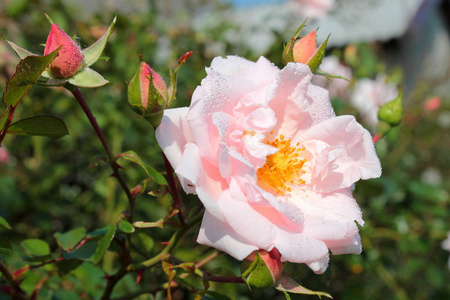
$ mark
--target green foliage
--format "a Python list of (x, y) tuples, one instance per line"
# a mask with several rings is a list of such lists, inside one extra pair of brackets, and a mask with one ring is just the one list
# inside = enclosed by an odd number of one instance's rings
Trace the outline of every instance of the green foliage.
[(16, 72), (12, 78), (8, 81), (2, 100), (5, 105), (17, 105), (28, 92), (31, 87), (55, 58), (58, 54), (58, 50), (55, 51), (45, 56), (30, 56), (26, 57), (20, 61), (16, 68)]
[(80, 227), (81, 228), (76, 228), (69, 231), (63, 234), (59, 233), (54, 233), (54, 237), (59, 246), (63, 249), (67, 251), (69, 251), (75, 247), (86, 235), (86, 231), (84, 228)]
[(58, 139), (68, 134), (67, 128), (64, 122), (59, 118), (51, 116), (35, 116), (23, 119), (16, 122), (12, 124), (8, 127), (7, 133), (10, 134), (30, 136), (45, 136), (54, 139)]
[(35, 257), (46, 256), (50, 254), (50, 248), (47, 242), (44, 241), (39, 239), (28, 239), (21, 242), (21, 245), (25, 252), (29, 255)]
[[(192, 92), (205, 75), (204, 69), (215, 55), (211, 45), (219, 45), (221, 55), (239, 55), (255, 60), (260, 54), (224, 39), (236, 28), (226, 20), (197, 32), (185, 20), (182, 27), (168, 22), (153, 6), (147, 11), (126, 15), (119, 12), (117, 21), (105, 28), (114, 13), (93, 14), (87, 17), (57, 1), (22, 1), (9, 3), (26, 3), (40, 9), (28, 9), (23, 4), (12, 10), (0, 11), (0, 27), (2, 34), (36, 53), (42, 53), (41, 43), (46, 39), (48, 24), (40, 11), (46, 11), (60, 24), (78, 34), (82, 48), (111, 33), (113, 24), (116, 29), (104, 51), (111, 59), (107, 62), (99, 59), (95, 69), (111, 83), (107, 87), (83, 91), (90, 107), (109, 141), (113, 152), (119, 153), (117, 162), (124, 166), (120, 170), (133, 193), (136, 207), (133, 221), (129, 221), (128, 201), (116, 179), (112, 178), (107, 159), (99, 161), (94, 167), (89, 163), (105, 152), (82, 111), (70, 95), (57, 88), (47, 88), (22, 84), (35, 82), (46, 67), (41, 59), (25, 59), (30, 53), (14, 48), (35, 72), (15, 72), (16, 64), (10, 50), (0, 50), (0, 89), (6, 90), (4, 104), (19, 104), (13, 120), (26, 120), (32, 116), (55, 115), (64, 120), (71, 135), (55, 141), (36, 136), (7, 135), (2, 144), (10, 152), (10, 162), (0, 165), (0, 262), (13, 272), (27, 268), (20, 276), (22, 288), (30, 297), (40, 283), (39, 299), (101, 299), (108, 282), (104, 274), (113, 275), (127, 262), (139, 263), (153, 258), (159, 254), (179, 228), (177, 216), (166, 219), (174, 197), (167, 193), (167, 179), (160, 173), (165, 167), (151, 126), (133, 113), (127, 102), (127, 82), (135, 72), (135, 54), (139, 51), (159, 74), (167, 74), (167, 67), (176, 68), (178, 57), (187, 51), (195, 51), (177, 75), (177, 99), (172, 106), (188, 106)], [(423, 82), (416, 90), (405, 91), (402, 123), (376, 144), (383, 167), (383, 175), (381, 179), (356, 184), (355, 196), (363, 212), (365, 224), (361, 229), (363, 251), (361, 255), (332, 256), (328, 273), (319, 277), (302, 265), (286, 264), (285, 271), (295, 281), (312, 290), (326, 290), (337, 299), (378, 299), (382, 294), (384, 299), (446, 299), (450, 293), (450, 272), (447, 267), (448, 254), (439, 246), (449, 229), (449, 195), (450, 161), (448, 157), (449, 136), (445, 118), (450, 109), (448, 97), (443, 99), (442, 107), (435, 111), (423, 111), (422, 100), (431, 95), (430, 90), (436, 83)], [(251, 293), (244, 284), (221, 284), (203, 281), (194, 271), (182, 267), (174, 269), (178, 286), (172, 291), (184, 299), (193, 299), (204, 291), (203, 299), (285, 299), (283, 293), (270, 288), (252, 288)], [(137, 272), (131, 272), (120, 280), (113, 290), (110, 298), (117, 298), (140, 292), (140, 299), (164, 299), (168, 292), (151, 288), (155, 286), (167, 288), (167, 277), (158, 264), (143, 271), (140, 283), (136, 285)], [(377, 51), (381, 45), (360, 44), (333, 50), (352, 69), (356, 79), (367, 77), (373, 78), (381, 71), (395, 72), (387, 66)], [(186, 262), (199, 262), (210, 257), (209, 249), (195, 243), (198, 229), (195, 224), (178, 242), (178, 246), (171, 251), (171, 263), (176, 266)], [(222, 253), (200, 268), (218, 276), (232, 276), (239, 273), (240, 263)], [(182, 211), (188, 215), (201, 215), (195, 196), (181, 194), (184, 201)], [(334, 99), (337, 114), (357, 113), (344, 99)], [(276, 63), (280, 63), (281, 39), (266, 56)], [(291, 294), (290, 299), (313, 299), (317, 297)], [(0, 121), (3, 126), (12, 107), (5, 107), (6, 113)], [(124, 245), (130, 245), (130, 257), (123, 250)], [(2, 275), (0, 285), (5, 286), (9, 284)], [(213, 271), (224, 266), (230, 271)], [(85, 48), (84, 55), (90, 57), (89, 51)]]

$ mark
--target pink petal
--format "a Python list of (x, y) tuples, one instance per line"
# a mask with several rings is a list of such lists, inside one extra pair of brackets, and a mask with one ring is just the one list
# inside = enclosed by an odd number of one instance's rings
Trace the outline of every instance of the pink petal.
[(258, 249), (258, 247), (249, 244), (241, 239), (237, 233), (232, 230), (226, 223), (221, 222), (215, 218), (207, 211), (205, 212), (197, 240), (198, 243), (216, 248), (229, 254), (238, 260), (244, 260), (249, 254)]
[(184, 150), (186, 144), (193, 141), (193, 137), (186, 118), (189, 109), (187, 106), (182, 108), (168, 109), (164, 111), (164, 115), (160, 124), (157, 128), (155, 133), (158, 143), (174, 169), (176, 169), (181, 160)]
[[(332, 171), (328, 173), (326, 177), (322, 179), (317, 177), (312, 180), (311, 185), (315, 191), (324, 192), (330, 192), (339, 189), (350, 187), (354, 183), (360, 179), (378, 178), (381, 174), (381, 167), (380, 162), (376, 154), (370, 133), (359, 124), (356, 121), (353, 116), (339, 116), (334, 118), (324, 121), (316, 125), (299, 137), (300, 141), (312, 141), (317, 140), (322, 141), (333, 147), (342, 147), (343, 150), (341, 154), (334, 162), (335, 166)], [(307, 142), (304, 147), (309, 147)]]

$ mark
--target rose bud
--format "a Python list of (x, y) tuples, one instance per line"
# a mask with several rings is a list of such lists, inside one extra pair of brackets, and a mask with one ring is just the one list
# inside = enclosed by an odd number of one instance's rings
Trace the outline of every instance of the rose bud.
[(152, 69), (149, 65), (144, 62), (141, 62), (138, 70), (130, 82), (128, 89), (128, 101), (130, 105), (137, 113), (141, 114), (156, 128), (159, 124), (163, 116), (163, 111), (168, 98), (168, 89), (166, 84), (162, 77)]
[(297, 41), (296, 42), (293, 49), (293, 53), (294, 61), (299, 63), (303, 63), (306, 64), (310, 59), (313, 55), (317, 48), (316, 39), (316, 31), (312, 31), (312, 32)]
[(241, 267), (242, 277), (246, 283), (250, 286), (261, 288), (273, 286), (281, 275), (283, 269), (283, 265), (280, 259), (281, 255), (275, 247), (269, 252), (263, 250), (259, 250), (251, 253), (243, 262)]
[(46, 42), (46, 46), (43, 54), (46, 55), (61, 47), (56, 58), (49, 67), (50, 74), (58, 78), (67, 78), (73, 76), (80, 69), (83, 64), (83, 60), (84, 56), (78, 44), (68, 35), (55, 24), (51, 24), (51, 29)]

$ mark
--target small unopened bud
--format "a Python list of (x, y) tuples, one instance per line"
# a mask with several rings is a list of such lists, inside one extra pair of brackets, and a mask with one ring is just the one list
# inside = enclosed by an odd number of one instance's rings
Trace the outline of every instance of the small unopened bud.
[(47, 39), (44, 54), (46, 55), (60, 48), (58, 55), (48, 68), (51, 75), (57, 78), (67, 78), (72, 76), (77, 73), (83, 64), (84, 55), (82, 53), (81, 49), (75, 41), (55, 24), (52, 23), (50, 32)]
[(274, 285), (280, 277), (282, 273), (283, 267), (281, 260), (280, 261), (281, 256), (277, 249), (273, 248), (270, 252), (263, 250), (256, 251), (249, 255), (243, 262), (241, 268), (242, 277), (247, 284), (247, 285), (259, 288), (269, 287)]
[(316, 35), (316, 31), (312, 31), (312, 32), (297, 41), (296, 42), (293, 49), (293, 57), (295, 62), (306, 64), (310, 59), (313, 55), (317, 48)]
[(396, 126), (399, 125), (402, 120), (403, 116), (402, 99), (402, 90), (400, 89), (397, 97), (393, 100), (381, 106), (378, 112), (378, 120), (383, 121), (392, 126)]
[(128, 101), (131, 107), (138, 113), (143, 115), (147, 121), (148, 121), (156, 128), (161, 121), (168, 96), (168, 89), (166, 84), (162, 77), (153, 70), (149, 65), (144, 62), (141, 62), (138, 70), (130, 82), (128, 88)]

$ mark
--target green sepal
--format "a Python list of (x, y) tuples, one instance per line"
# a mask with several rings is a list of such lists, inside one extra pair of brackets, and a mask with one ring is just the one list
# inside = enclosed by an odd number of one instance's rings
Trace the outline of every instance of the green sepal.
[(325, 292), (315, 291), (310, 290), (297, 283), (296, 281), (285, 274), (282, 274), (275, 284), (275, 288), (280, 291), (284, 292), (285, 294), (288, 293), (300, 294), (309, 295), (315, 295), (321, 298), (322, 296), (327, 297), (333, 299), (333, 297), (329, 294)]
[(331, 74), (323, 71), (324, 70), (318, 69), (317, 69), (315, 73), (315, 75), (318, 75), (326, 77), (328, 80), (332, 80), (333, 78), (346, 80), (346, 81), (350, 82), (351, 80), (345, 77), (338, 75)]
[(289, 41), (284, 47), (283, 53), (282, 56), (282, 60), (283, 64), (287, 65), (290, 62), (294, 62), (294, 58), (293, 51), (295, 43), (300, 34), (301, 30), (306, 26), (307, 19), (305, 19), (305, 20), (300, 26), (294, 34)]
[(17, 66), (16, 71), (12, 78), (7, 82), (5, 91), (2, 99), (4, 104), (7, 105), (11, 104), (13, 106), (17, 105), (27, 93), (31, 87), (41, 75), (50, 64), (51, 64), (58, 54), (59, 48), (51, 53), (45, 56), (28, 56), (21, 60)]
[(54, 139), (58, 139), (68, 134), (69, 134), (66, 126), (63, 120), (53, 116), (41, 115), (27, 118), (20, 120), (12, 124), (8, 127), (7, 134), (23, 135), (28, 136), (45, 136)]
[(20, 58), (21, 59), (23, 59), (28, 56), (38, 56), (38, 55), (31, 52), (18, 46), (12, 42), (3, 37), (3, 39), (7, 42)]
[(74, 86), (90, 88), (103, 86), (104, 85), (110, 82), (107, 80), (101, 75), (97, 72), (92, 69), (86, 67), (78, 72), (73, 76), (68, 78), (68, 82)]
[(155, 128), (159, 125), (162, 119), (166, 105), (167, 101), (167, 95), (161, 95), (156, 89), (153, 85), (153, 76), (151, 73), (148, 79), (149, 79), (147, 106), (145, 107), (143, 106), (141, 90), (141, 79), (140, 81), (142, 66), (143, 62), (141, 57), (141, 61), (137, 71), (131, 80), (128, 86), (127, 97), (128, 95), (128, 102), (130, 106), (137, 114), (141, 115)]
[(312, 73), (316, 73), (320, 65), (325, 54), (326, 47), (330, 36), (329, 34), (326, 39), (318, 48), (314, 53), (312, 57), (308, 60), (307, 64), (310, 68)]
[(137, 113), (142, 115), (144, 114), (144, 110), (141, 99), (141, 87), (140, 80), (141, 68), (142, 62), (140, 62), (139, 66), (136, 72), (130, 81), (128, 87), (127, 94), (128, 102), (132, 109)]
[(252, 261), (244, 260), (241, 266), (241, 273), (242, 278), (250, 288), (252, 287), (263, 288), (273, 286), (274, 282), (274, 279), (269, 269), (264, 261), (258, 252), (255, 252), (255, 259)]
[(88, 67), (95, 63), (101, 56), (102, 53), (110, 36), (113, 31), (115, 23), (116, 23), (117, 17), (114, 17), (114, 18), (112, 22), (106, 32), (93, 44), (87, 48), (86, 48), (82, 50), (82, 54), (84, 55), (84, 63), (85, 67)]
[(398, 96), (393, 100), (381, 106), (378, 112), (378, 119), (387, 123), (392, 126), (396, 126), (400, 124), (402, 120), (403, 116), (402, 97), (403, 94), (402, 89), (399, 89)]

